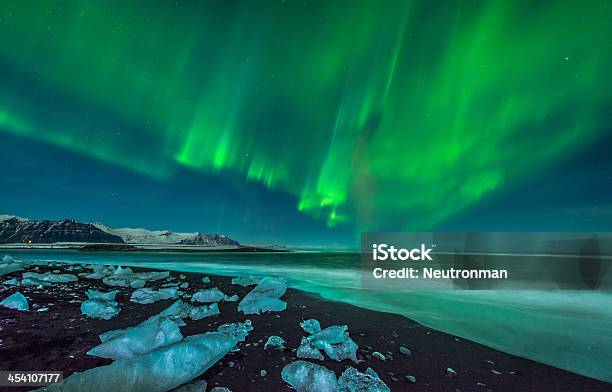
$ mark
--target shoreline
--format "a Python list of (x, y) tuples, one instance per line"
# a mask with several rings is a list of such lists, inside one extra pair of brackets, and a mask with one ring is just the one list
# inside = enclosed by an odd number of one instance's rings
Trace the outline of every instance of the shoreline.
[[(329, 359), (311, 362), (325, 366), (339, 375), (350, 366), (362, 371), (371, 366), (392, 391), (580, 391), (609, 391), (610, 384), (514, 356), (450, 335), (433, 330), (400, 315), (373, 311), (340, 302), (328, 301), (317, 295), (289, 288), (281, 298), (288, 303), (285, 311), (246, 316), (238, 312), (236, 302), (219, 302), (220, 314), (195, 321), (190, 321), (180, 330), (185, 337), (213, 330), (221, 324), (251, 319), (254, 329), (240, 346), (240, 352), (229, 353), (198, 378), (208, 381), (209, 387), (224, 386), (235, 392), (250, 391), (292, 391), (280, 376), (280, 370), (287, 364), (298, 359), (295, 352), (304, 333), (299, 326), (300, 320), (316, 318), (323, 327), (346, 324), (351, 337), (359, 346), (357, 353), (360, 363), (355, 364), (349, 360), (338, 362)], [(28, 298), (31, 310), (24, 312), (0, 307), (0, 370), (60, 370), (66, 378), (71, 373), (110, 364), (111, 360), (90, 356), (85, 353), (99, 343), (98, 335), (107, 331), (136, 325), (166, 308), (176, 300), (164, 300), (145, 305), (129, 302), (129, 296), (134, 289), (108, 286), (100, 281), (78, 277), (78, 282), (58, 283), (48, 286), (14, 286), (0, 285), (0, 300), (19, 290)], [(94, 320), (83, 317), (79, 309), (87, 289), (107, 291), (120, 289), (117, 299), (121, 307), (119, 315), (111, 320)], [(191, 294), (201, 288), (217, 287), (225, 293), (242, 297), (253, 288), (231, 284), (231, 277), (193, 273), (170, 272), (173, 281), (189, 283), (185, 293)], [(25, 270), (2, 275), (1, 282), (17, 277), (26, 271), (48, 272), (75, 273), (66, 269), (74, 264), (53, 264), (49, 266), (30, 266)], [(285, 351), (263, 351), (263, 345), (270, 335), (279, 335), (287, 341)], [(158, 288), (167, 281), (147, 282), (147, 287)], [(445, 373), (446, 368), (452, 368), (458, 374), (450, 379)], [(410, 348), (411, 354), (406, 356), (398, 351), (400, 346)], [(50, 308), (44, 312), (34, 311), (33, 304)], [(385, 354), (385, 362), (375, 357), (374, 351)], [(201, 283), (204, 276), (210, 277), (211, 284)], [(414, 376), (416, 383), (409, 382), (405, 376)], [(152, 270), (144, 268), (133, 268), (135, 272)], [(263, 369), (267, 374), (261, 377)]]
[(122, 244), (104, 243), (52, 243), (48, 244), (0, 244), (0, 250), (66, 250), (89, 251), (127, 252), (132, 251), (138, 252), (199, 253), (225, 253), (229, 252), (242, 253), (254, 252), (261, 253), (283, 253), (294, 252), (290, 249), (277, 247), (265, 247), (245, 245), (233, 246), (209, 246), (187, 245), (161, 244), (132, 244), (126, 243)]

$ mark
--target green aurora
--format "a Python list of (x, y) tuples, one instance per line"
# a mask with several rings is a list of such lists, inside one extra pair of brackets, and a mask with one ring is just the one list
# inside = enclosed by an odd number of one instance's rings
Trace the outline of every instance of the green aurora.
[(610, 131), (612, 6), (603, 1), (314, 1), (232, 1), (152, 2), (99, 1), (3, 1), (0, 7), (0, 131), (38, 140), (170, 182), (177, 168), (184, 167), (207, 174), (236, 176), (295, 196), (297, 209), (330, 225), (349, 224), (360, 230), (430, 227), (472, 205), (494, 191), (552, 165), (593, 143)]

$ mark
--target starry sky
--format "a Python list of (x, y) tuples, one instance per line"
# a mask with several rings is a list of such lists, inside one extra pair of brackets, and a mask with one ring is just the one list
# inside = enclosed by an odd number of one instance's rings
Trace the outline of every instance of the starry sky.
[(0, 212), (35, 218), (73, 218), (84, 221), (101, 221), (108, 225), (225, 233), (245, 243), (353, 247), (360, 231), (429, 230), (612, 230), (612, 47), (612, 5), (605, 1), (303, 1), (39, 1), (3, 1), (0, 6)]

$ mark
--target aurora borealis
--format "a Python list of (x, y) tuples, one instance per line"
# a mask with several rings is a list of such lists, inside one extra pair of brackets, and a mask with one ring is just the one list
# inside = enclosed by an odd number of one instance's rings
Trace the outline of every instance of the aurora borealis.
[[(195, 182), (220, 181), (254, 185), (290, 198), (294, 212), (334, 229), (349, 231), (431, 229), (523, 181), (550, 171), (609, 136), (611, 125), (612, 6), (605, 1), (313, 1), (222, 1), (136, 2), (90, 1), (2, 1), (0, 14), (0, 142), (16, 137), (24, 144), (37, 143), (94, 160), (172, 187), (179, 172), (188, 171)], [(206, 186), (199, 197), (207, 203)]]

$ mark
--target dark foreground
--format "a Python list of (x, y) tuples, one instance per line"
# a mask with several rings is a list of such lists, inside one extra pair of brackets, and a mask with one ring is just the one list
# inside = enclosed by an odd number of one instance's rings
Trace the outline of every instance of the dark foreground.
[[(299, 325), (300, 320), (314, 318), (319, 320), (323, 328), (336, 324), (347, 324), (352, 338), (359, 345), (358, 358), (364, 360), (357, 364), (347, 360), (340, 363), (330, 360), (312, 362), (325, 366), (339, 375), (350, 365), (363, 372), (369, 365), (393, 391), (604, 391), (612, 391), (612, 385), (493, 350), (481, 345), (432, 330), (402, 316), (372, 311), (337, 302), (331, 302), (305, 292), (289, 289), (283, 299), (289, 304), (284, 312), (245, 316), (237, 311), (237, 302), (219, 302), (221, 314), (196, 321), (186, 320), (187, 326), (181, 328), (182, 335), (187, 336), (214, 330), (221, 324), (251, 319), (254, 329), (240, 346), (240, 352), (230, 353), (201, 376), (211, 388), (215, 386), (229, 387), (233, 392), (258, 391), (292, 391), (279, 375), (283, 366), (297, 359), (295, 353), (304, 332)], [(176, 300), (168, 300), (146, 305), (129, 302), (132, 288), (121, 288), (117, 298), (122, 308), (121, 313), (112, 320), (92, 320), (81, 315), (80, 306), (88, 289), (107, 291), (114, 289), (97, 280), (79, 278), (79, 282), (56, 284), (39, 288), (32, 286), (7, 286), (0, 284), (0, 300), (19, 290), (28, 298), (31, 310), (24, 312), (0, 307), (0, 370), (49, 370), (62, 371), (65, 377), (95, 367), (110, 364), (110, 360), (90, 356), (85, 352), (99, 344), (98, 335), (107, 331), (136, 325), (172, 304)], [(190, 288), (181, 290), (190, 295), (202, 288), (215, 286), (227, 294), (238, 294), (241, 298), (254, 287), (233, 286), (229, 277), (211, 276), (211, 284), (203, 284), (200, 279), (205, 275), (184, 273)], [(263, 347), (269, 335), (279, 335), (287, 341), (286, 351), (265, 351)], [(390, 358), (385, 361), (372, 357), (375, 350)], [(409, 348), (413, 354), (405, 356), (399, 352), (400, 345)], [(21, 276), (21, 271), (3, 276), (0, 281)], [(450, 378), (445, 375), (448, 367), (457, 371), (457, 376)], [(146, 287), (159, 287), (167, 281), (148, 282)], [(56, 267), (39, 267), (39, 272), (63, 269)], [(416, 378), (415, 384), (405, 379), (408, 374)], [(49, 307), (47, 312), (35, 311), (42, 307)], [(20, 387), (12, 390), (24, 391), (32, 388)], [(171, 272), (176, 282), (180, 273)]]

